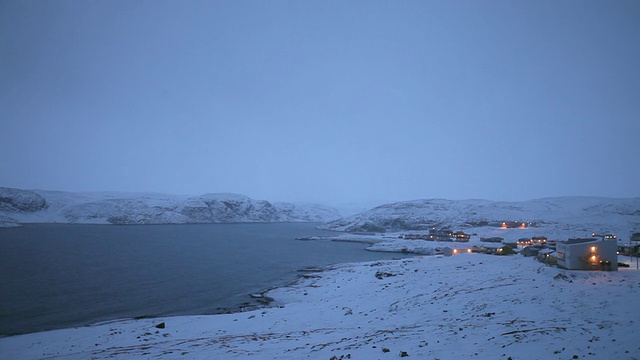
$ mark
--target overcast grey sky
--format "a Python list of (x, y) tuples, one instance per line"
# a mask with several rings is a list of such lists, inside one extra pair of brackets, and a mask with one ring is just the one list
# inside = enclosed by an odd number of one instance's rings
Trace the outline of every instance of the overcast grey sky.
[(337, 202), (430, 198), (516, 200), (565, 195), (640, 197), (640, 1), (140, 1), (34, 1), (0, 0), (0, 186), (77, 191), (151, 191), (186, 194), (233, 192), (267, 200)]

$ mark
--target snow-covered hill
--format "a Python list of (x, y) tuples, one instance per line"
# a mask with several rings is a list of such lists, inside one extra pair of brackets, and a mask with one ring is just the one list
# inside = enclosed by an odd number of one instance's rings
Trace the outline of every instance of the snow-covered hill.
[(54, 222), (113, 224), (217, 223), (240, 222), (323, 222), (336, 219), (341, 216), (335, 209), (315, 204), (270, 203), (264, 200), (255, 200), (243, 195), (233, 194), (207, 194), (199, 196), (186, 196), (151, 193), (78, 193), (34, 190), (30, 191), (16, 189), (0, 188), (0, 222), (1, 226), (11, 226), (17, 223)]
[(334, 221), (323, 226), (327, 229), (342, 231), (373, 231), (377, 232), (390, 231), (424, 230), (434, 227), (466, 228), (487, 225), (499, 225), (506, 221), (531, 222), (535, 225), (554, 226), (564, 229), (580, 230), (595, 229), (627, 230), (640, 227), (640, 198), (630, 198), (626, 199), (591, 197), (557, 197), (515, 202), (496, 202), (485, 200), (464, 200), (458, 201), (439, 199), (418, 200), (388, 204), (377, 207), (363, 213)]
[(424, 230), (434, 227), (466, 228), (487, 225), (498, 225), (505, 221), (519, 221), (561, 230), (626, 232), (640, 229), (640, 198), (563, 197), (547, 198), (516, 202), (497, 202), (485, 200), (454, 200), (436, 199), (418, 200), (385, 204), (359, 214), (340, 219), (340, 214), (335, 208), (314, 204), (295, 204), (252, 199), (244, 195), (232, 194), (207, 194), (198, 196), (172, 195), (153, 193), (125, 193), (111, 192), (77, 193), (53, 191), (12, 189), (0, 187), (0, 227), (13, 226), (20, 223), (43, 222), (121, 224), (205, 223), (244, 222), (328, 222), (322, 228), (339, 231), (370, 232)]
[(341, 217), (340, 213), (334, 208), (317, 204), (308, 203), (296, 204), (281, 202), (276, 202), (272, 204), (277, 210), (280, 215), (286, 218), (297, 219), (302, 219), (299, 221), (318, 222), (323, 222), (328, 221), (327, 219), (335, 220)]
[(36, 193), (31, 191), (30, 191), (0, 187), (0, 211), (9, 212), (33, 212), (46, 208), (47, 204), (44, 198)]

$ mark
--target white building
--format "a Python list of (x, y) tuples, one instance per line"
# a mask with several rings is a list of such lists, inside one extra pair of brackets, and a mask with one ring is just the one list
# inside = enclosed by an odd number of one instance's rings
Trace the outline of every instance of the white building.
[(561, 242), (557, 242), (557, 264), (559, 268), (581, 270), (607, 270), (618, 271), (617, 246), (617, 239), (611, 239), (581, 238), (579, 239), (572, 239)]

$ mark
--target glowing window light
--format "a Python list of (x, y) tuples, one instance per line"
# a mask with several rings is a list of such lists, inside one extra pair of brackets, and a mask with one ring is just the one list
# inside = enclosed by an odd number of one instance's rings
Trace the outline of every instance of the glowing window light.
[(591, 248), (591, 252), (596, 252), (597, 251), (597, 247), (596, 246), (592, 246)]

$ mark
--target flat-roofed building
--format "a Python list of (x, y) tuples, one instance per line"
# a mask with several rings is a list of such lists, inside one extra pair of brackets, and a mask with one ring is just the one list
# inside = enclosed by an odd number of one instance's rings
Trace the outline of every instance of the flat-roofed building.
[(617, 239), (579, 238), (576, 239), (570, 239), (566, 241), (557, 242), (557, 264), (559, 268), (578, 270), (605, 270), (618, 271), (617, 248)]

